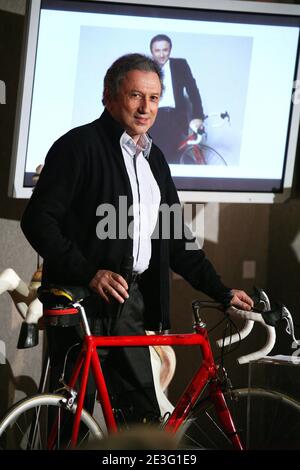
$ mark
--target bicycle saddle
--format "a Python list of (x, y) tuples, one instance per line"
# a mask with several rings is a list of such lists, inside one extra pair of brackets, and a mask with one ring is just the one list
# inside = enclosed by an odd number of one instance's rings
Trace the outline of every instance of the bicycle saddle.
[(65, 286), (54, 284), (45, 284), (38, 288), (37, 293), (39, 299), (45, 307), (52, 308), (63, 308), (69, 306), (71, 302), (76, 302), (85, 298), (91, 295), (91, 291), (87, 287), (79, 286)]

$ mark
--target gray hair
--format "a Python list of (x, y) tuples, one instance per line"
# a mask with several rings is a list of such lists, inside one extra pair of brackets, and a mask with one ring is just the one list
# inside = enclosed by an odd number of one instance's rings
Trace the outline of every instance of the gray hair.
[(122, 56), (115, 61), (108, 69), (104, 78), (104, 86), (102, 102), (105, 107), (106, 101), (106, 96), (115, 97), (118, 93), (121, 81), (122, 81), (127, 73), (134, 70), (137, 70), (156, 73), (160, 81), (161, 87), (161, 94), (164, 90), (163, 77), (163, 72), (160, 66), (151, 58), (145, 55), (137, 53), (130, 53)]

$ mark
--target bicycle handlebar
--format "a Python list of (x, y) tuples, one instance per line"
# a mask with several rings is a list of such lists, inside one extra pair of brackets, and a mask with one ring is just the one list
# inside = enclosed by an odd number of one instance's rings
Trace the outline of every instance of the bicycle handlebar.
[[(193, 131), (191, 135), (190, 135), (180, 144), (179, 149), (180, 150), (181, 150), (187, 146), (194, 146), (200, 144), (204, 135), (206, 135), (205, 128), (204, 124), (200, 128), (190, 125), (191, 130)], [(203, 122), (208, 119), (211, 118), (215, 117), (219, 119), (221, 123), (217, 124), (214, 124), (213, 127), (222, 127), (224, 124), (226, 119), (229, 124), (230, 124), (230, 116), (229, 114), (226, 110), (225, 112), (219, 113), (212, 113), (208, 114), (203, 117)]]
[[(240, 318), (244, 319), (245, 323), (239, 332), (216, 341), (219, 347), (225, 347), (235, 343), (244, 339), (251, 333), (255, 322), (260, 324), (266, 329), (267, 337), (266, 341), (262, 348), (246, 355), (242, 356), (237, 359), (238, 363), (243, 364), (259, 359), (269, 354), (275, 345), (276, 339), (276, 330), (274, 328), (279, 320), (285, 320), (287, 324), (286, 331), (292, 338), (295, 345), (300, 345), (300, 340), (295, 339), (294, 330), (294, 325), (292, 316), (287, 307), (281, 304), (277, 303), (271, 309), (271, 303), (266, 293), (261, 289), (255, 289), (253, 300), (258, 307), (254, 307), (251, 311), (244, 310), (231, 306), (226, 309), (221, 304), (211, 301), (194, 301), (192, 304), (195, 321), (202, 322), (199, 313), (201, 308), (210, 308), (219, 310), (231, 317)], [(195, 305), (197, 308), (197, 314), (195, 317)]]
[[(226, 310), (226, 314), (232, 317), (245, 319), (245, 323), (240, 332), (216, 341), (219, 347), (230, 345), (246, 338), (251, 332), (255, 322), (261, 324), (266, 330), (267, 334), (267, 338), (263, 347), (256, 351), (238, 358), (238, 363), (243, 364), (250, 362), (248, 361), (256, 360), (270, 353), (273, 348), (276, 341), (276, 332), (274, 327), (279, 319), (284, 320), (287, 322), (286, 331), (292, 338), (295, 345), (300, 345), (300, 340), (295, 339), (293, 319), (291, 314), (285, 305), (277, 304), (275, 309), (272, 310), (270, 301), (266, 293), (262, 290), (256, 288), (255, 298), (256, 302), (262, 308), (255, 308), (251, 311), (247, 311), (236, 308), (232, 306)], [(29, 308), (24, 323), (23, 321), (20, 337), (23, 340), (19, 341), (18, 348), (34, 347), (38, 342), (38, 321), (42, 315), (42, 310), (40, 301), (36, 299), (32, 303), (32, 308)], [(224, 307), (216, 302), (208, 301), (195, 301), (192, 303), (195, 322), (200, 324), (200, 308), (211, 308), (220, 310), (224, 312)], [(79, 303), (75, 307), (80, 308)], [(203, 322), (201, 325), (205, 326)]]
[(230, 337), (228, 336), (222, 340), (222, 339), (217, 341), (218, 346), (221, 347), (222, 345), (227, 346), (236, 342), (243, 339), (251, 333), (253, 327), (255, 322), (262, 324), (265, 328), (267, 333), (267, 337), (265, 345), (260, 349), (246, 355), (240, 356), (237, 360), (239, 364), (244, 364), (249, 362), (253, 360), (257, 360), (265, 356), (270, 353), (274, 346), (276, 341), (276, 335), (275, 328), (266, 324), (261, 314), (256, 312), (252, 311), (251, 312), (238, 309), (234, 307), (230, 307), (227, 311), (228, 315), (238, 318), (242, 318), (246, 320), (245, 325), (240, 332), (235, 334)]
[(245, 319), (245, 325), (239, 332), (229, 337), (229, 336), (217, 341), (218, 347), (227, 346), (245, 338), (250, 334), (254, 325), (254, 322), (260, 323), (266, 330), (267, 334), (266, 342), (262, 348), (249, 354), (242, 356), (237, 359), (238, 363), (244, 364), (254, 360), (257, 360), (269, 354), (275, 345), (276, 339), (276, 332), (275, 328), (277, 320), (285, 320), (287, 324), (286, 331), (292, 338), (295, 344), (300, 345), (300, 340), (295, 339), (294, 330), (294, 325), (292, 316), (286, 306), (277, 303), (275, 310), (271, 310), (271, 303), (266, 293), (260, 289), (256, 289), (256, 301), (263, 305), (262, 309), (254, 309), (251, 311), (245, 311), (231, 306), (225, 312), (230, 316)]

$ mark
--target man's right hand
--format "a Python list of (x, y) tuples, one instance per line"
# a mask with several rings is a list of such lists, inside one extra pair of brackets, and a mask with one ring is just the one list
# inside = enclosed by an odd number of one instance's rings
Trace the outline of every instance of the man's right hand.
[(199, 118), (195, 118), (191, 120), (189, 124), (190, 129), (195, 133), (197, 133), (198, 130), (203, 128), (203, 120)]
[(235, 289), (231, 289), (232, 299), (231, 297), (230, 305), (232, 305), (238, 308), (240, 308), (244, 310), (249, 311), (253, 308), (254, 304), (253, 300), (242, 290)]
[(97, 272), (89, 284), (89, 287), (96, 292), (108, 303), (110, 303), (112, 297), (120, 303), (124, 303), (125, 299), (129, 298), (128, 289), (128, 285), (126, 281), (120, 274), (107, 270), (98, 270)]

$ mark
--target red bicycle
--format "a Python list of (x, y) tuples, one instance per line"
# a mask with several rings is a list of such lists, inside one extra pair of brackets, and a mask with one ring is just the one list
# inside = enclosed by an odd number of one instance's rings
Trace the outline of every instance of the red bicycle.
[[(284, 416), (291, 416), (289, 423), (294, 424), (293, 431), (299, 431), (300, 421), (300, 403), (284, 395), (253, 389), (233, 389), (224, 368), (217, 365), (213, 356), (206, 326), (200, 317), (200, 308), (216, 308), (223, 311), (223, 307), (213, 302), (193, 301), (194, 333), (112, 337), (94, 336), (91, 333), (84, 308), (79, 300), (62, 309), (45, 309), (44, 317), (52, 322), (67, 315), (79, 321), (84, 332), (83, 344), (70, 380), (58, 393), (44, 393), (25, 399), (13, 406), (0, 423), (0, 446), (5, 449), (42, 449), (79, 448), (90, 440), (102, 439), (104, 434), (98, 423), (83, 407), (89, 370), (91, 369), (95, 381), (107, 431), (114, 434), (118, 429), (96, 348), (170, 345), (195, 346), (201, 349), (202, 363), (171, 413), (167, 413), (162, 419), (161, 426), (178, 437), (178, 448), (224, 448), (242, 450), (246, 447), (249, 413), (249, 396), (254, 404), (258, 397), (257, 410), (261, 414), (262, 399), (268, 401), (274, 412), (274, 405), (285, 405), (281, 412)], [(262, 295), (260, 301), (264, 306), (254, 312), (247, 312), (230, 308), (228, 312), (234, 315), (243, 316), (246, 320), (263, 322), (262, 315), (266, 318), (268, 307)], [(286, 307), (281, 306), (274, 314), (277, 318), (288, 318)], [(265, 442), (254, 443), (254, 447), (267, 448)], [(274, 335), (269, 335), (269, 351), (273, 346)], [(229, 315), (225, 314), (225, 320), (230, 322)], [(289, 325), (293, 326), (289, 312)], [(286, 438), (290, 439), (286, 428), (285, 429)]]
[[(193, 131), (185, 140), (181, 142), (178, 148), (180, 155), (179, 163), (182, 164), (227, 166), (227, 163), (221, 154), (214, 148), (204, 143), (207, 137), (205, 126), (204, 124), (198, 129), (190, 129)], [(204, 116), (203, 121), (209, 119), (214, 122), (211, 127), (222, 127), (226, 123), (230, 124), (230, 117), (227, 111), (223, 113), (214, 113)]]

